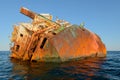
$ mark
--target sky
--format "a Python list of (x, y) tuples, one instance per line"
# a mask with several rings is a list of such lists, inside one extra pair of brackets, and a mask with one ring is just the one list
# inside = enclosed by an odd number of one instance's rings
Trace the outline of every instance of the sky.
[(120, 0), (0, 0), (0, 51), (10, 50), (9, 42), (10, 44), (10, 37), (13, 30), (13, 26), (14, 24), (18, 24), (21, 22), (29, 22), (32, 20), (20, 13), (20, 9), (21, 7), (25, 7), (37, 13), (49, 13), (53, 15), (53, 16), (55, 20), (57, 16), (59, 19), (63, 19), (73, 24), (77, 24), (78, 25), (83, 22), (85, 23), (85, 28), (86, 28), (100, 36), (108, 51), (120, 51)]

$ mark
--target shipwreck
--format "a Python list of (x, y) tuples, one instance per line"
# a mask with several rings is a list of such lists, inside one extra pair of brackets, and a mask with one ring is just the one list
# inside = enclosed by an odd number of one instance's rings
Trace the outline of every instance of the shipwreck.
[(106, 55), (106, 48), (104, 44), (98, 35), (94, 33), (83, 27), (83, 25), (73, 25), (66, 21), (57, 19), (56, 21), (52, 21), (52, 15), (48, 14), (38, 14), (29, 10), (26, 8), (22, 7), (20, 10), (21, 13), (31, 18), (33, 22), (29, 23), (21, 23), (18, 25), (14, 25), (14, 27), (11, 38), (12, 45), (10, 49), (11, 49), (11, 52), (10, 57), (13, 58), (23, 60), (35, 61), (44, 62), (61, 62), (73, 60), (81, 59), (89, 57), (105, 57)]

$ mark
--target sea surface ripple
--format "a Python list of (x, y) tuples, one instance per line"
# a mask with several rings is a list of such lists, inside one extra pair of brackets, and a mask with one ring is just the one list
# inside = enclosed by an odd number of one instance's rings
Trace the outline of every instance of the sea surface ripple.
[(0, 51), (0, 80), (120, 80), (120, 51), (108, 51), (107, 53), (107, 57), (103, 58), (89, 58), (84, 60), (74, 61), (67, 62), (63, 63), (47, 63), (29, 62), (24, 62), (19, 60), (11, 59), (9, 58), (10, 52), (8, 51)]

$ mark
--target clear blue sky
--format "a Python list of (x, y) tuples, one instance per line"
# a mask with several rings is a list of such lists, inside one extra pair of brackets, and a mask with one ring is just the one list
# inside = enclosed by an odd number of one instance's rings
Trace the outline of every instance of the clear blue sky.
[(73, 24), (78, 24), (78, 26), (81, 22), (85, 22), (85, 27), (90, 30), (94, 32), (100, 36), (102, 40), (105, 44), (107, 48), (107, 50), (120, 50), (120, 0), (0, 0), (0, 50), (9, 50), (9, 46), (10, 40), (9, 38), (13, 29), (13, 25), (16, 24), (18, 24), (20, 22), (28, 22), (32, 20), (20, 13), (19, 12), (20, 7), (24, 6), (24, 7), (28, 8), (33, 11), (39, 13), (49, 13), (53, 15), (55, 19), (56, 15), (58, 18), (66, 20), (72, 23)]

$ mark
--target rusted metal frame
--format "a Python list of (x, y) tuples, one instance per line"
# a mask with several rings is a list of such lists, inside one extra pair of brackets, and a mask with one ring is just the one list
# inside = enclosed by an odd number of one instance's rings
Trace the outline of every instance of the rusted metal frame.
[(34, 39), (33, 39), (28, 51), (29, 54), (28, 55), (31, 61), (32, 56), (36, 49), (38, 42), (39, 41), (38, 36), (35, 36)]
[(41, 30), (43, 31), (40, 30), (36, 32), (33, 33), (31, 37), (30, 41), (26, 50), (26, 51), (28, 54), (29, 55), (31, 56), (33, 54), (30, 54), (29, 51), (31, 47), (35, 37), (45, 32), (45, 31), (51, 29), (49, 28), (45, 29)]
[(14, 26), (14, 29), (12, 33), (11, 42), (15, 42), (16, 41), (16, 37), (18, 33), (18, 29), (17, 26)]
[(20, 9), (20, 11), (21, 13), (31, 18), (32, 19), (36, 18), (35, 17), (36, 14), (37, 16), (37, 14), (23, 7)]
[(27, 46), (28, 46), (30, 41), (30, 37), (28, 37), (26, 42), (25, 51), (24, 51), (22, 56), (23, 58), (25, 54), (28, 53), (27, 50)]
[[(33, 22), (33, 26), (34, 25), (42, 23), (45, 23), (46, 25), (46, 26), (57, 29), (58, 28), (61, 26), (57, 24), (44, 19), (45, 18), (41, 19), (37, 22)], [(40, 18), (41, 18), (41, 17), (40, 16)]]
[(39, 14), (33, 12), (23, 7), (20, 9), (20, 11), (21, 13), (31, 18), (32, 19), (36, 18), (35, 17), (35, 16), (39, 16), (41, 18), (46, 19), (44, 20), (51, 24), (52, 22), (52, 24), (56, 24), (57, 26), (61, 26), (61, 25), (53, 21), (52, 21), (45, 17)]
[(47, 22), (55, 24), (58, 26), (62, 26), (61, 25), (45, 17), (39, 14), (37, 15), (39, 16), (47, 21)]
[(33, 26), (36, 25), (40, 25), (38, 24), (44, 23), (45, 20), (40, 20), (38, 21), (34, 21), (32, 22)]
[(18, 58), (22, 57), (18, 55), (18, 52), (16, 50), (16, 45), (19, 43), (15, 42), (14, 41), (14, 46), (12, 47), (11, 48), (12, 53), (18, 56), (20, 57)]

